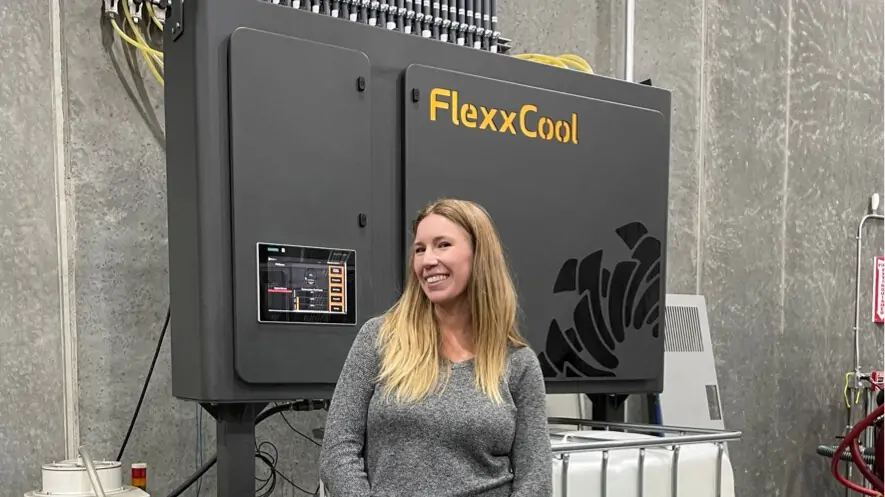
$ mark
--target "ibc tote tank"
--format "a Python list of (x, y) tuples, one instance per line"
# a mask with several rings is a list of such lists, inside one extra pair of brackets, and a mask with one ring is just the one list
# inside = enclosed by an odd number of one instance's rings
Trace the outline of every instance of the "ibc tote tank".
[[(719, 449), (716, 443), (698, 443), (680, 446), (678, 460), (677, 493), (673, 494), (672, 485), (674, 451), (671, 446), (645, 448), (643, 490), (639, 489), (640, 448), (609, 450), (605, 494), (602, 489), (603, 471), (603, 450), (569, 453), (566, 482), (568, 487), (563, 489), (563, 460), (556, 456), (553, 461), (553, 479), (554, 497), (717, 497), (734, 497), (734, 483), (733, 470), (726, 450), (722, 455), (722, 485), (721, 495), (716, 492), (716, 467)], [(552, 443), (554, 447), (576, 442), (597, 442), (623, 440), (638, 440), (661, 441), (660, 437), (634, 433), (589, 430), (559, 433), (552, 436)]]

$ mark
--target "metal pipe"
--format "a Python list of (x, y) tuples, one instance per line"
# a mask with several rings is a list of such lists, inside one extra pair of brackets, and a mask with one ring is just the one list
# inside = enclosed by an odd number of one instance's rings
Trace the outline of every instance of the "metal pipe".
[(397, 9), (395, 23), (396, 30), (402, 32), (404, 29), (404, 23), (406, 12), (404, 0), (396, 0)]
[(406, 12), (404, 16), (404, 24), (403, 31), (407, 34), (412, 34), (412, 20), (414, 13), (413, 0), (405, 0), (405, 6)]
[(448, 0), (448, 4), (449, 12), (448, 17), (449, 21), (448, 34), (448, 41), (453, 44), (457, 35), (458, 18), (456, 2), (455, 0)]
[(645, 463), (646, 449), (642, 447), (639, 451), (639, 457), (638, 480), (638, 497), (644, 497), (644, 477), (645, 469), (644, 467)]
[(570, 454), (567, 453), (562, 455), (562, 462), (561, 493), (562, 497), (568, 497), (568, 490), (569, 486), (568, 481), (568, 472), (569, 468)]
[(493, 54), (498, 52), (498, 39), (500, 35), (498, 31), (498, 19), (496, 14), (496, 10), (497, 6), (496, 4), (497, 0), (490, 0), (491, 28), (492, 34), (490, 40), (490, 50)]
[(473, 24), (475, 33), (473, 41), (473, 48), (478, 49), (482, 48), (483, 33), (482, 22), (482, 0), (474, 0), (474, 17)]
[(582, 419), (559, 417), (548, 418), (548, 423), (554, 425), (580, 425), (597, 428), (627, 430), (643, 433), (674, 432), (682, 434), (708, 434), (741, 433), (714, 429), (702, 428), (693, 428), (669, 425), (647, 425), (631, 423), (603, 422), (586, 419)]
[(441, 22), (440, 11), (440, 0), (433, 0), (431, 12), (431, 31), (432, 29), (431, 37), (436, 40), (440, 40), (440, 26)]
[(624, 80), (632, 82), (634, 78), (634, 45), (635, 23), (635, 0), (625, 0), (625, 28), (624, 51)]
[[(551, 448), (553, 453), (569, 453), (638, 448), (665, 447), (677, 445), (685, 445), (738, 440), (742, 437), (740, 431), (733, 432), (724, 432), (717, 434), (700, 434), (666, 437), (660, 437), (653, 439), (615, 440), (576, 442), (559, 444)], [(569, 438), (593, 440), (589, 437), (573, 436)]]
[(423, 0), (422, 15), (421, 32), (421, 36), (425, 38), (431, 37), (431, 26), (432, 22), (431, 9), (431, 0)]
[(491, 21), (491, 9), (490, 0), (483, 0), (482, 24), (483, 26), (483, 41), (482, 45), (484, 50), (490, 50), (491, 38), (492, 38)]
[(83, 460), (92, 486), (96, 496), (99, 497), (106, 497), (92, 459), (84, 446), (80, 446), (78, 451), (79, 451), (80, 456)]
[(379, 10), (378, 15), (378, 26), (387, 29), (387, 19), (388, 11), (390, 7), (390, 0), (380, 0)]
[(602, 461), (601, 482), (600, 497), (607, 497), (608, 483), (608, 472), (609, 460), (610, 456), (608, 450), (603, 451), (602, 457)]
[(467, 30), (466, 21), (465, 2), (470, 0), (457, 0), (458, 24), (457, 40), (457, 44), (462, 46), (466, 44), (465, 38), (466, 28)]
[(465, 0), (466, 10), (466, 25), (466, 36), (465, 46), (473, 46), (473, 35), (475, 31), (475, 27), (473, 24), (474, 14), (474, 10), (473, 4), (474, 0)]
[(722, 497), (722, 482), (723, 476), (722, 467), (724, 452), (724, 444), (720, 441), (717, 445), (717, 465), (715, 474), (716, 480), (716, 497)]
[(853, 329), (854, 337), (854, 361), (855, 381), (856, 385), (859, 384), (860, 364), (860, 341), (859, 337), (860, 317), (861, 273), (861, 269), (863, 230), (866, 223), (871, 220), (885, 220), (885, 216), (876, 214), (867, 214), (862, 218), (857, 227), (856, 240), (856, 265), (855, 308), (854, 325)]
[(678, 493), (679, 459), (680, 451), (681, 447), (677, 445), (674, 447), (673, 452), (672, 479), (672, 488), (671, 495), (675, 497), (679, 495)]
[(440, 25), (440, 41), (447, 43), (449, 40), (449, 31), (451, 23), (449, 16), (449, 0), (441, 0), (440, 13), (441, 20)]

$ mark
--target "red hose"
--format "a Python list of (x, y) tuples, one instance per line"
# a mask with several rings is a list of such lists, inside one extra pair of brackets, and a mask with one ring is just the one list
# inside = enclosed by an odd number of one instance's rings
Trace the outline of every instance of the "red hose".
[[(885, 411), (885, 406), (881, 405), (855, 426), (850, 432), (842, 441), (836, 450), (831, 463), (831, 471), (834, 477), (843, 485), (854, 491), (866, 495), (876, 497), (882, 496), (883, 488), (882, 482), (877, 478), (872, 473), (861, 456), (857, 440), (862, 433), (866, 429), (874, 423), (878, 417), (882, 416)], [(874, 490), (864, 488), (854, 483), (847, 480), (839, 471), (838, 466), (842, 455), (850, 445), (852, 449), (852, 456), (856, 465), (875, 488)], [(873, 476), (874, 480), (870, 480), (868, 474)], [(857, 447), (856, 454), (854, 448)]]
[(862, 474), (873, 487), (881, 492), (885, 489), (882, 482), (866, 463), (862, 455), (859, 442), (857, 438), (854, 438), (850, 445), (850, 449), (853, 461)]

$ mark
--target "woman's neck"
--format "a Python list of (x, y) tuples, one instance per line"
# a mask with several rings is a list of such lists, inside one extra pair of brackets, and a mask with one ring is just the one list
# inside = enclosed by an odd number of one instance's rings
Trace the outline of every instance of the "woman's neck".
[(468, 310), (463, 306), (443, 307), (437, 306), (435, 310), (436, 317), (440, 332), (441, 352), (450, 362), (460, 362), (474, 358), (474, 341), (471, 316)]

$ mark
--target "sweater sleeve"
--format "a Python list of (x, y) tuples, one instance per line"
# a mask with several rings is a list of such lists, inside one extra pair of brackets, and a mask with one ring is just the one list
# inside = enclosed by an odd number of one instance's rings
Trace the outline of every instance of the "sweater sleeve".
[(552, 453), (547, 421), (546, 400), (546, 391), (542, 372), (538, 361), (530, 348), (524, 348), (518, 351), (521, 367), (516, 370), (516, 381), (512, 383), (511, 392), (517, 412), (516, 433), (511, 455), (511, 459), (514, 477), (511, 497), (551, 497), (553, 493), (552, 482)]
[(373, 394), (379, 365), (376, 343), (381, 319), (375, 318), (366, 323), (358, 333), (346, 359), (329, 408), (320, 459), (320, 476), (331, 496), (338, 497), (369, 497), (370, 485), (366, 471), (363, 451), (364, 449), (368, 407)]

